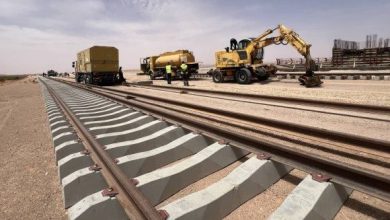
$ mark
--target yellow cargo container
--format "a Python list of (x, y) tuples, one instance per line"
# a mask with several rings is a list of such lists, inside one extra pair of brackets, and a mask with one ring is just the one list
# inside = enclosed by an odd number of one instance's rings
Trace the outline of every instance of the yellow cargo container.
[(119, 66), (119, 60), (118, 49), (114, 47), (104, 46), (94, 46), (79, 52), (77, 55), (77, 61), (72, 63), (75, 70), (75, 77), (77, 82), (83, 81), (87, 84), (100, 83), (115, 83), (119, 78), (118, 74)]

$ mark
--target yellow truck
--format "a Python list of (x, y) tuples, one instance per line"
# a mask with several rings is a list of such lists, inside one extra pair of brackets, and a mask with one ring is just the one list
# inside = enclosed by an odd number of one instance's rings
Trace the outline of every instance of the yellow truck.
[(151, 79), (153, 80), (158, 77), (162, 77), (165, 78), (165, 67), (169, 62), (172, 66), (173, 72), (171, 77), (178, 78), (182, 78), (178, 70), (182, 62), (186, 63), (188, 67), (188, 72), (191, 77), (191, 74), (196, 74), (199, 68), (199, 64), (195, 60), (195, 58), (192, 52), (188, 50), (178, 50), (176, 51), (163, 53), (157, 56), (152, 56), (144, 58), (141, 58), (140, 63), (140, 68), (142, 72), (150, 76)]
[(111, 84), (120, 82), (121, 78), (119, 72), (119, 60), (118, 49), (114, 47), (104, 46), (94, 46), (79, 52), (77, 55), (77, 61), (72, 63), (72, 67), (75, 68), (75, 78), (76, 82), (83, 82), (86, 84)]

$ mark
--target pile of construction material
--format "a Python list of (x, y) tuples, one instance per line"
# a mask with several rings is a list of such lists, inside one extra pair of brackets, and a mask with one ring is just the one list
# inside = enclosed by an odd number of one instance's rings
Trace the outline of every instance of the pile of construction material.
[(334, 44), (332, 52), (332, 64), (336, 67), (347, 68), (372, 69), (386, 69), (390, 68), (390, 49), (389, 44), (390, 40), (389, 38), (385, 39), (381, 38), (380, 37), (378, 41), (378, 37), (375, 33), (374, 35), (367, 35), (366, 40), (364, 47), (360, 49), (361, 43), (354, 41), (346, 41), (338, 39), (334, 40)]
[[(390, 38), (380, 38), (375, 34), (373, 35), (366, 35), (366, 42), (350, 41), (339, 39), (335, 39), (332, 51), (332, 58), (314, 58), (314, 59), (320, 70), (326, 71), (331, 70), (355, 69), (360, 70), (386, 70), (390, 69)], [(304, 65), (305, 61), (303, 58), (277, 58), (276, 61), (278, 68), (284, 71), (302, 71), (306, 69)]]

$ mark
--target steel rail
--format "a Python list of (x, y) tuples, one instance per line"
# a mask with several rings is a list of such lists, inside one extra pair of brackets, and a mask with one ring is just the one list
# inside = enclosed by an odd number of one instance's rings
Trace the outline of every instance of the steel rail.
[(115, 89), (98, 87), (99, 88), (124, 94), (148, 99), (167, 103), (179, 106), (196, 109), (223, 116), (230, 117), (251, 122), (265, 125), (274, 127), (285, 130), (288, 130), (329, 140), (337, 141), (342, 143), (360, 146), (366, 148), (370, 149), (374, 149), (386, 153), (390, 153), (390, 142), (361, 136), (323, 129), (310, 126), (286, 122), (242, 113), (219, 109), (214, 108), (196, 104), (182, 102), (174, 100), (163, 98), (153, 96)]
[[(334, 73), (316, 72), (315, 75), (322, 76), (385, 76), (390, 75), (390, 72), (384, 73), (372, 73), (368, 72), (364, 73), (365, 72), (357, 73), (350, 72), (342, 73)], [(305, 74), (305, 72), (278, 72), (274, 75), (279, 76), (292, 75), (296, 76)]]
[[(308, 147), (312, 149), (317, 149), (325, 152), (334, 154), (348, 158), (364, 162), (381, 166), (385, 168), (390, 168), (390, 164), (389, 157), (383, 157), (369, 152), (352, 150), (351, 148), (341, 147), (337, 145), (333, 145), (333, 147), (326, 147), (331, 145), (318, 141), (314, 141), (311, 139), (303, 140), (300, 138), (295, 138), (282, 133), (278, 133), (271, 130), (266, 129), (254, 128), (248, 125), (242, 124), (238, 124), (222, 118), (214, 117), (210, 115), (206, 114), (201, 114), (193, 112), (186, 111), (185, 109), (176, 108), (168, 106), (164, 103), (160, 104), (152, 101), (145, 101), (141, 99), (137, 99), (137, 101), (142, 103), (149, 104), (163, 108), (169, 110), (174, 111), (179, 114), (185, 114), (194, 117), (201, 118), (207, 121), (211, 121), (219, 124), (241, 129), (246, 131), (253, 132), (257, 134), (261, 134), (269, 137), (295, 144)], [(362, 152), (364, 154), (355, 154), (358, 152)]]
[[(367, 72), (355, 73), (351, 72), (339, 73), (332, 73), (320, 72), (316, 72), (315, 75), (317, 75), (321, 77), (328, 76), (332, 77), (337, 76), (347, 76), (345, 77), (352, 76), (390, 76), (390, 72), (380, 73)], [(275, 73), (275, 76), (288, 76), (286, 75), (295, 76), (300, 76), (305, 74), (305, 72), (296, 71), (286, 72), (281, 72), (283, 71)], [(205, 78), (211, 78), (212, 76), (206, 73), (200, 73), (190, 76), (194, 79)]]
[(88, 143), (88, 150), (94, 155), (96, 155), (97, 163), (104, 171), (107, 171), (108, 175), (103, 175), (108, 183), (114, 184), (113, 189), (119, 192), (118, 197), (121, 195), (124, 201), (119, 200), (121, 205), (123, 206), (130, 219), (164, 219), (150, 202), (137, 188), (126, 175), (118, 166), (108, 153), (104, 150), (104, 146), (98, 142), (83, 124), (77, 118), (67, 106), (61, 98), (57, 96), (54, 90), (45, 82), (41, 80), (55, 101), (66, 114), (72, 122), (77, 128)]
[[(216, 115), (219, 117), (214, 117), (208, 114), (202, 114), (202, 112), (197, 113), (183, 109), (182, 110), (180, 105), (179, 108), (167, 106), (165, 102), (148, 101), (141, 98), (136, 101), (149, 104), (173, 111), (180, 114), (185, 114), (189, 116), (201, 118), (207, 121), (211, 121), (233, 127), (243, 129), (243, 130), (257, 133), (280, 140), (300, 145), (304, 145), (309, 148), (318, 149), (324, 152), (331, 153), (348, 158), (381, 166), (386, 168), (390, 168), (390, 163), (386, 160), (390, 157), (383, 157), (378, 155), (371, 152), (364, 151), (353, 149), (350, 147), (334, 145), (331, 148), (329, 143), (320, 141), (313, 141), (313, 139), (307, 139), (303, 140), (300, 138), (295, 138), (292, 136), (283, 135), (283, 132), (275, 132), (271, 130), (267, 129), (254, 128), (249, 125), (241, 124), (234, 123), (229, 120), (219, 118), (220, 115)], [(107, 94), (110, 94), (116, 96), (122, 96), (119, 98), (133, 98), (135, 97), (126, 96), (110, 91), (103, 91)], [(86, 88), (90, 89), (93, 88), (89, 86)], [(91, 92), (96, 92), (96, 89)], [(365, 153), (360, 155), (360, 152)], [(359, 152), (359, 154), (355, 153)]]
[[(237, 97), (222, 95), (212, 92), (213, 91), (200, 93), (194, 92), (189, 92), (184, 89), (176, 87), (167, 87), (167, 89), (155, 87), (154, 89), (152, 85), (146, 86), (138, 85), (133, 87), (135, 87), (144, 89), (148, 89), (160, 91), (184, 94), (191, 95), (197, 97), (202, 97), (218, 99), (218, 100), (231, 101), (246, 103), (252, 104), (256, 104), (281, 108), (297, 110), (301, 110), (311, 112), (326, 114), (333, 115), (351, 117), (361, 119), (373, 120), (375, 121), (390, 122), (390, 119), (366, 116), (354, 114), (339, 112), (335, 112), (324, 110), (314, 109), (305, 107), (293, 106), (289, 106), (287, 103), (283, 104), (278, 103), (274, 104), (265, 102), (261, 100), (243, 97), (244, 99)], [(314, 107), (319, 107), (317, 106), (311, 106)], [(390, 113), (390, 107), (389, 110)]]
[(319, 105), (324, 105), (328, 107), (332, 107), (345, 108), (353, 110), (362, 111), (367, 111), (367, 110), (380, 112), (383, 113), (390, 113), (390, 107), (386, 106), (371, 105), (365, 104), (346, 103), (340, 102), (320, 100), (307, 99), (303, 98), (289, 97), (285, 97), (259, 94), (241, 93), (230, 92), (226, 91), (210, 90), (191, 88), (184, 88), (172, 87), (157, 85), (141, 85), (133, 83), (126, 83), (126, 85), (140, 87), (157, 88), (180, 91), (189, 92), (193, 92), (207, 94), (212, 94), (239, 98), (258, 99), (274, 101), (281, 101), (294, 104), (300, 103), (304, 104)]
[(178, 124), (185, 128), (195, 132), (199, 132), (208, 137), (216, 139), (224, 140), (231, 145), (237, 147), (247, 150), (251, 152), (260, 154), (265, 153), (272, 155), (271, 159), (304, 171), (308, 173), (319, 173), (331, 177), (331, 181), (351, 188), (386, 201), (390, 201), (390, 180), (388, 176), (378, 175), (341, 162), (323, 158), (308, 153), (296, 151), (288, 146), (270, 141), (262, 138), (250, 136), (242, 134), (215, 126), (215, 125), (194, 120), (183, 115), (178, 114), (150, 104), (146, 104), (134, 99), (128, 99), (108, 94), (91, 89), (78, 87), (126, 105), (132, 108), (137, 108), (142, 111), (154, 114), (154, 117), (160, 118), (174, 124)]

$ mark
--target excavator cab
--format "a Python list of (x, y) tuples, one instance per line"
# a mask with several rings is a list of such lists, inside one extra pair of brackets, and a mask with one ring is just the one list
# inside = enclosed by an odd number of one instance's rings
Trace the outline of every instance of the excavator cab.
[(252, 41), (248, 39), (245, 39), (241, 40), (238, 44), (238, 49), (241, 50), (245, 50), (247, 47), (251, 42)]
[[(250, 55), (252, 59), (252, 63), (254, 64), (261, 63), (263, 59), (264, 55), (264, 48), (262, 47), (258, 48), (255, 48)], [(251, 45), (251, 43), (254, 38), (249, 38), (251, 39), (244, 39), (240, 41), (239, 40), (238, 46), (238, 50), (246, 50), (246, 49), (250, 43)]]

